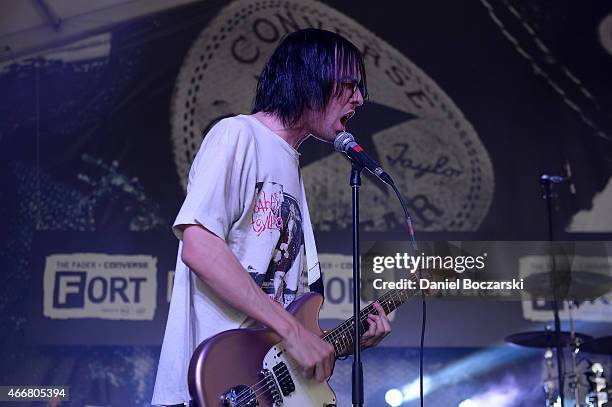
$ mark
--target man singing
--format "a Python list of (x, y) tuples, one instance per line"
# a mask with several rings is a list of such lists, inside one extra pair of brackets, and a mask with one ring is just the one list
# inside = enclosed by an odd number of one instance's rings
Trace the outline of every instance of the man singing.
[[(190, 403), (187, 374), (190, 358), (198, 344), (219, 332), (251, 325), (256, 321), (275, 331), (281, 338), (288, 353), (302, 368), (305, 375), (321, 382), (328, 379), (334, 367), (334, 347), (308, 330), (283, 308), (306, 290), (322, 291), (322, 283), (311, 223), (299, 167), (299, 146), (309, 135), (326, 142), (332, 142), (367, 96), (363, 58), (354, 45), (336, 33), (315, 29), (305, 29), (287, 35), (280, 43), (260, 75), (252, 115), (241, 115), (221, 120), (207, 134), (191, 166), (187, 195), (173, 226), (174, 233), (180, 239), (172, 299), (157, 374), (152, 404), (165, 406)], [(375, 303), (377, 314), (371, 314), (361, 341), (363, 347), (375, 346), (392, 330), (382, 307)]]

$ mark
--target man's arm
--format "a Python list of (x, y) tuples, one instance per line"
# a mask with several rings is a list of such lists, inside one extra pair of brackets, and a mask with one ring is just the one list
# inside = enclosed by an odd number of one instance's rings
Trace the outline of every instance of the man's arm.
[(332, 374), (334, 363), (334, 347), (309, 331), (282, 307), (270, 300), (244, 269), (225, 242), (220, 238), (199, 225), (187, 225), (183, 233), (183, 241), (182, 260), (217, 296), (228, 304), (277, 332), (282, 339), (287, 351), (304, 368), (306, 377), (313, 377), (320, 382), (325, 380)]

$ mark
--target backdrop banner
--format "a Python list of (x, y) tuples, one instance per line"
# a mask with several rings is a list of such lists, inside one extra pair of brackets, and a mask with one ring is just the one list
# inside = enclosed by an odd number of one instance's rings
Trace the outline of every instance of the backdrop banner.
[[(213, 0), (177, 6), (85, 35), (70, 43), (0, 65), (0, 301), (0, 359), (0, 384), (71, 385), (71, 406), (148, 405), (170, 300), (178, 243), (170, 228), (184, 198), (190, 164), (208, 130), (223, 117), (250, 112), (258, 74), (283, 35), (301, 28), (316, 27), (338, 32), (350, 39), (364, 55), (370, 97), (349, 123), (349, 130), (392, 176), (409, 204), (418, 238), (424, 241), (548, 241), (547, 211), (540, 184), (541, 174), (568, 176), (569, 181), (554, 185), (553, 236), (559, 241), (612, 241), (612, 46), (612, 6), (607, 2), (483, 0), (461, 1), (428, 0), (375, 5), (367, 2), (298, 0), (226, 1)], [(442, 297), (429, 300), (426, 342), (435, 360), (441, 391), (431, 390), (432, 405), (454, 405), (474, 394), (474, 386), (451, 385), (452, 367), (474, 373), (474, 382), (491, 380), (515, 390), (527, 380), (517, 367), (489, 377), (484, 365), (494, 359), (500, 371), (521, 361), (538, 368), (541, 355), (503, 345), (503, 337), (520, 331), (542, 329), (552, 320), (549, 305), (540, 301), (463, 301)], [(311, 138), (300, 147), (300, 161), (328, 297), (322, 313), (324, 327), (336, 326), (352, 309), (350, 163), (326, 144)], [(361, 225), (363, 241), (407, 241), (402, 211), (392, 192), (366, 173), (361, 190)], [(400, 380), (408, 386), (417, 375), (412, 348), (419, 344), (421, 303), (417, 296), (392, 315), (394, 331), (384, 342), (388, 353), (373, 350), (371, 362), (380, 368), (397, 361), (408, 374)], [(578, 330), (596, 337), (610, 332), (610, 295), (585, 300), (576, 314)], [(527, 277), (545, 266), (544, 254), (526, 252), (504, 265)], [(370, 376), (367, 389), (370, 405), (383, 405), (386, 382)], [(338, 364), (334, 379), (340, 394), (349, 394), (349, 365)], [(519, 391), (512, 405), (537, 405), (542, 395)], [(532, 389), (541, 385), (538, 371), (529, 376)], [(592, 269), (600, 266), (584, 259)]]

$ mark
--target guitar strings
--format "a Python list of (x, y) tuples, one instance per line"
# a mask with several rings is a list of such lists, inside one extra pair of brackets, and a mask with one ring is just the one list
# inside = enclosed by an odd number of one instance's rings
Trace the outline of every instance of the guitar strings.
[[(378, 299), (378, 301), (386, 312), (391, 312), (396, 308), (395, 299), (398, 299), (398, 304), (402, 304), (410, 295), (402, 296), (402, 290), (393, 290), (386, 293)], [(251, 387), (238, 394), (236, 397), (236, 402), (241, 403), (244, 401), (245, 397), (249, 400), (252, 398), (250, 392), (254, 393), (256, 397), (260, 397), (257, 393), (267, 388), (269, 383), (264, 379), (256, 383)], [(328, 339), (328, 337), (336, 335), (336, 331), (352, 333), (351, 332), (353, 318), (351, 318), (322, 337), (322, 339)], [(367, 321), (367, 317), (370, 313), (366, 310), (373, 308), (373, 304), (370, 304), (361, 311), (360, 321), (363, 329), (363, 323)], [(291, 372), (287, 372), (275, 378), (278, 381), (284, 379)], [(290, 368), (295, 368), (295, 364), (289, 364)], [(338, 352), (349, 346), (344, 346)], [(345, 327), (343, 326), (348, 324), (351, 326)], [(257, 389), (253, 387), (260, 385)], [(388, 310), (384, 309), (388, 306)], [(335, 344), (332, 345), (336, 348)], [(385, 296), (390, 298), (384, 298)]]
[[(396, 301), (400, 305), (408, 299), (409, 295), (402, 296), (402, 292), (407, 293), (408, 290), (403, 290), (395, 289), (384, 294), (377, 300), (387, 314), (397, 308)], [(240, 393), (236, 397), (236, 402), (239, 403), (250, 400), (252, 397), (251, 391), (258, 399), (261, 396), (257, 393), (263, 390), (269, 390), (266, 379), (262, 379)], [(335, 341), (339, 338), (346, 339), (345, 333), (352, 334), (352, 330), (354, 317), (352, 317), (320, 338), (327, 340), (329, 337), (336, 336)], [(361, 311), (360, 322), (362, 330), (370, 312), (367, 310), (374, 309), (373, 303), (365, 307)], [(347, 345), (342, 344), (342, 348), (336, 350), (336, 346), (337, 342), (331, 343), (337, 353), (347, 348), (354, 340), (351, 335), (351, 340), (347, 341)], [(283, 379), (288, 375), (291, 376), (289, 371), (276, 377), (277, 382)], [(296, 368), (296, 365), (288, 363), (290, 368)], [(238, 403), (236, 406), (240, 407)]]
[[(394, 289), (384, 294), (377, 300), (388, 314), (397, 308), (394, 297), (400, 300), (396, 302), (400, 305), (408, 299), (409, 295), (409, 290)], [(331, 336), (338, 336), (334, 339), (345, 338), (346, 331), (350, 334), (352, 330), (354, 317), (352, 317), (322, 337), (324, 340)], [(363, 322), (367, 321), (367, 315), (373, 307), (373, 303), (365, 307), (365, 308), (360, 312), (366, 314), (365, 317), (359, 317)], [(346, 342), (348, 347), (354, 340), (351, 336), (351, 340)], [(411, 276), (411, 280), (415, 281), (417, 276)], [(387, 310), (386, 307), (391, 301), (392, 305)], [(341, 335), (337, 334), (336, 331), (341, 331)], [(405, 298), (401, 295), (405, 293)], [(345, 325), (350, 325), (346, 327)], [(391, 298), (384, 298), (389, 297)]]
[[(402, 304), (410, 295), (402, 296), (402, 292), (407, 292), (407, 290), (401, 290), (397, 289), (386, 293), (378, 299), (378, 301), (386, 312), (390, 312), (397, 308), (395, 304), (395, 299), (398, 299), (398, 304)], [(242, 402), (246, 396), (251, 400), (251, 395), (245, 393), (253, 392), (258, 397), (257, 393), (268, 386), (268, 382), (264, 379), (256, 383), (251, 387), (238, 394), (236, 397), (236, 402)], [(351, 318), (323, 336), (322, 337), (324, 340), (331, 336), (334, 336), (336, 331), (345, 332), (350, 334), (352, 330), (352, 322), (354, 318)], [(360, 322), (362, 324), (367, 321), (367, 317), (370, 313), (366, 310), (373, 308), (373, 304), (370, 304), (361, 311)], [(285, 378), (287, 374), (290, 375), (290, 371), (277, 377), (277, 381)], [(295, 364), (289, 364), (290, 368), (295, 368)], [(338, 352), (344, 350), (347, 346), (343, 346)], [(391, 300), (392, 306), (390, 306), (386, 309)], [(343, 326), (348, 324), (351, 326), (345, 327)], [(258, 385), (262, 385), (257, 388), (253, 388)], [(386, 296), (390, 298), (383, 298)], [(332, 345), (336, 348), (335, 344)]]

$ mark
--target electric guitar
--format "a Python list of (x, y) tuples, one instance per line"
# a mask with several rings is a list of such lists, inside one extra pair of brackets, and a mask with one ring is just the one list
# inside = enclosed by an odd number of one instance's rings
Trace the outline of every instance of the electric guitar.
[[(259, 329), (238, 329), (222, 332), (202, 342), (196, 349), (191, 359), (188, 374), (189, 389), (192, 399), (198, 407), (315, 407), (331, 407), (336, 405), (336, 395), (327, 382), (320, 383), (313, 379), (305, 379), (296, 363), (286, 352), (278, 334), (267, 328)], [(322, 296), (316, 293), (308, 293), (303, 295), (289, 305), (286, 309), (309, 330), (333, 345), (336, 355), (342, 354), (348, 349), (352, 349), (354, 328), (354, 318), (350, 318), (332, 330), (325, 333), (319, 328), (319, 311), (323, 301)], [(383, 308), (387, 314), (393, 311), (417, 291), (413, 290), (391, 290), (382, 295), (377, 301)], [(362, 333), (366, 331), (368, 314), (377, 313), (372, 303), (360, 310), (360, 319)]]

